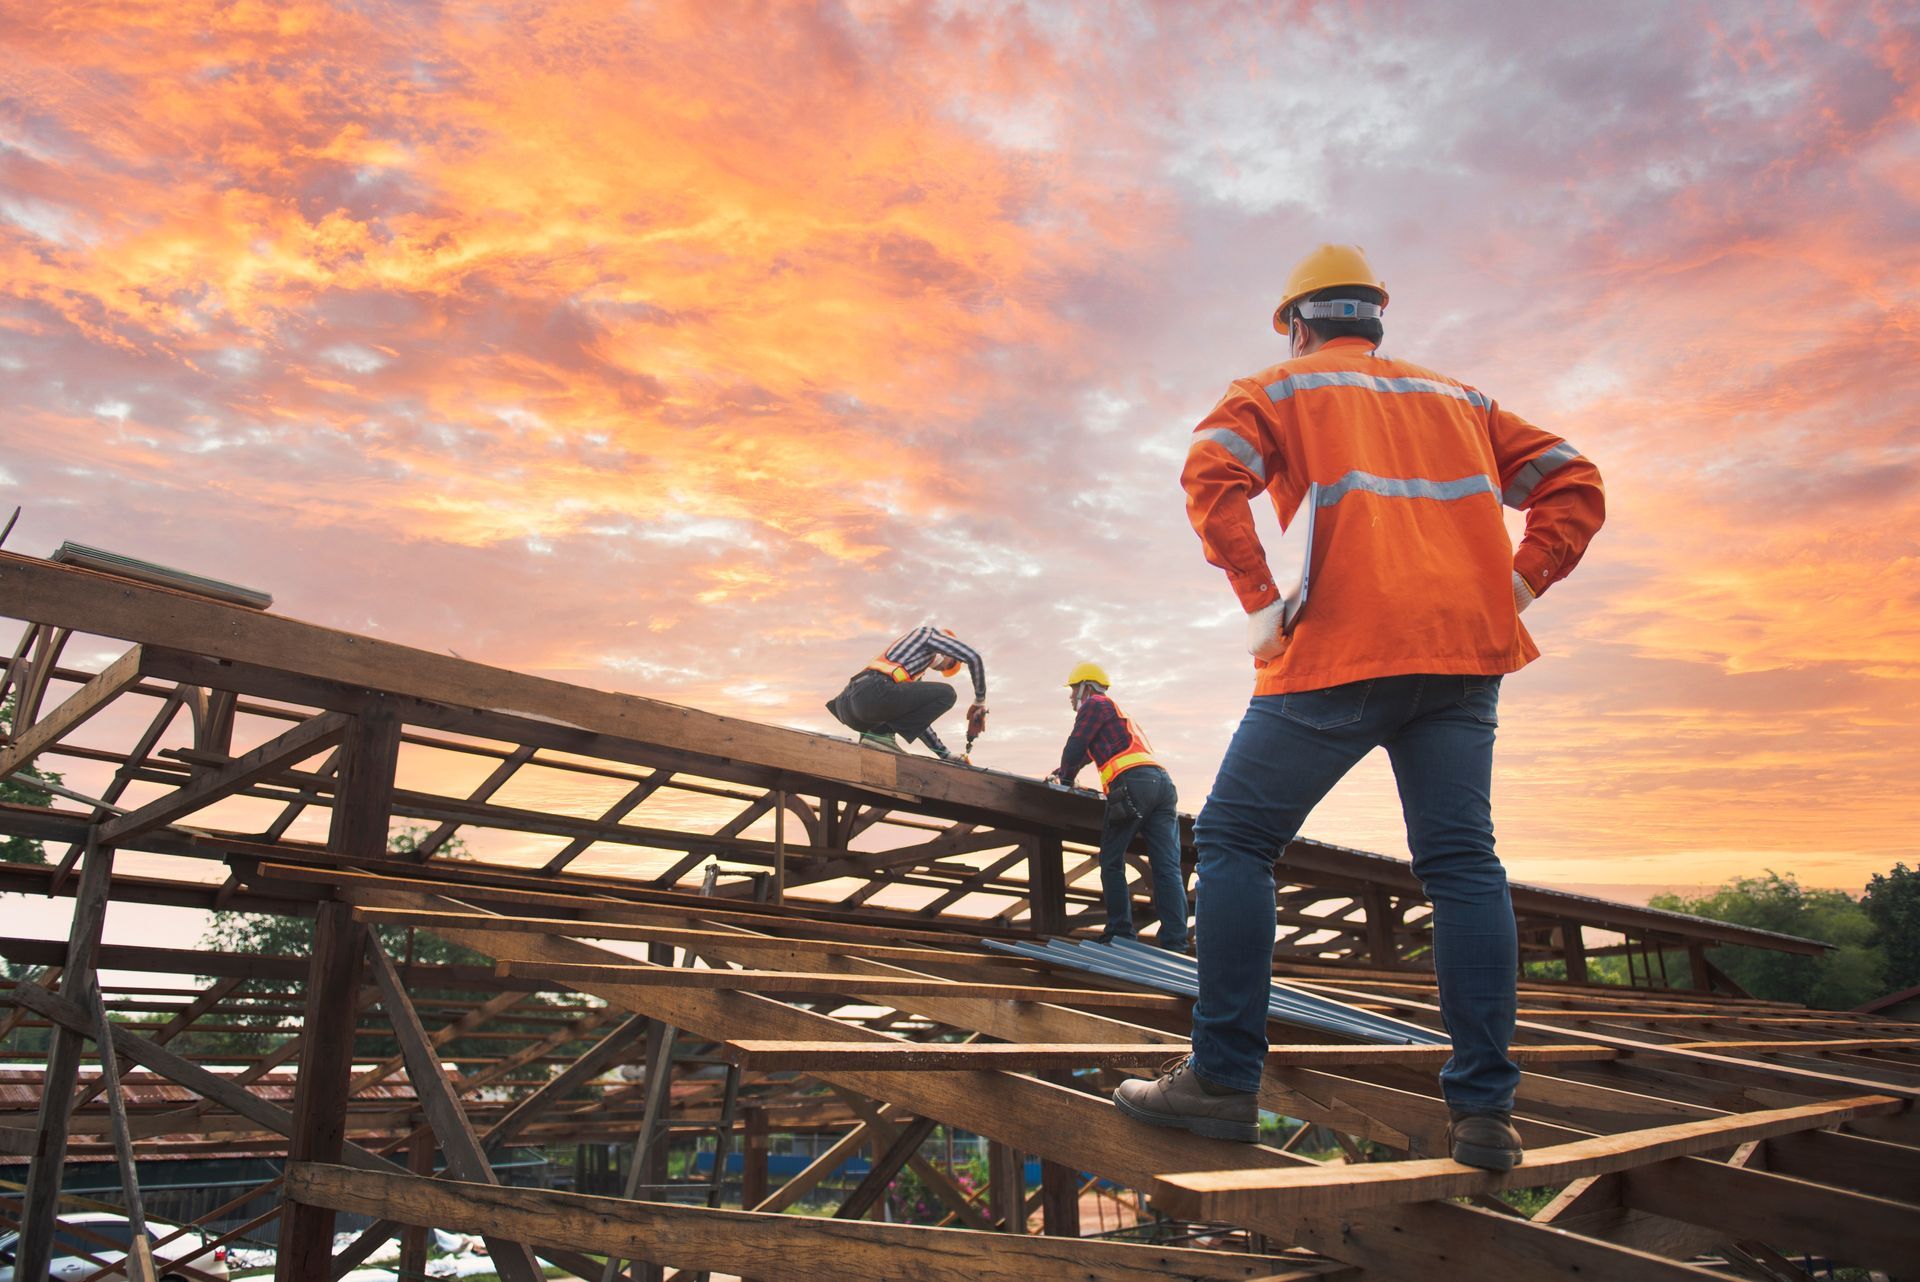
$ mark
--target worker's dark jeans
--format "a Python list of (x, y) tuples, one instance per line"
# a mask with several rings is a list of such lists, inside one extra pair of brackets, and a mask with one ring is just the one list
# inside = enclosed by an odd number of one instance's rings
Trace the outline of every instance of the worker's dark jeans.
[(1121, 773), (1114, 780), (1107, 797), (1099, 855), (1104, 902), (1107, 915), (1106, 937), (1133, 938), (1132, 897), (1127, 883), (1125, 855), (1136, 834), (1145, 835), (1153, 903), (1159, 923), (1158, 945), (1184, 951), (1187, 938), (1187, 904), (1181, 872), (1176, 789), (1168, 773), (1159, 766), (1140, 765)]
[(1506, 1055), (1516, 1018), (1517, 936), (1505, 872), (1495, 854), (1489, 790), (1500, 678), (1406, 674), (1301, 693), (1255, 697), (1234, 736), (1195, 828), (1198, 862), (1197, 914), (1200, 990), (1193, 1018), (1194, 1070), (1207, 1081), (1238, 1090), (1258, 1089), (1267, 1045), (1267, 1009), (1275, 928), (1273, 864), (1314, 807), (1357, 762), (1378, 745), (1388, 751), (1402, 804), (1416, 874), (1432, 906), (1433, 951), (1442, 1017), (1454, 1050), (1439, 1078), (1448, 1103), (1457, 1109), (1510, 1110), (1520, 1072)]
[(852, 712), (857, 728), (864, 732), (895, 733), (910, 741), (921, 738), (933, 722), (953, 706), (957, 697), (954, 687), (942, 681), (923, 681), (897, 682), (878, 675), (854, 679), (843, 697), (843, 705)]

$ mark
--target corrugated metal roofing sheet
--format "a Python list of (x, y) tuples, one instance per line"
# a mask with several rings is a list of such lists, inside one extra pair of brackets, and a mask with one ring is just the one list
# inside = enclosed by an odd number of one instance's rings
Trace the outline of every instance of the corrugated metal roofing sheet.
[[(1037, 943), (985, 940), (991, 949), (1177, 996), (1194, 997), (1198, 992), (1198, 965), (1194, 958), (1131, 940), (1116, 940), (1108, 943), (1053, 938)], [(1270, 984), (1269, 1018), (1379, 1044), (1447, 1044), (1447, 1038), (1421, 1026), (1356, 1008), (1277, 980)]]

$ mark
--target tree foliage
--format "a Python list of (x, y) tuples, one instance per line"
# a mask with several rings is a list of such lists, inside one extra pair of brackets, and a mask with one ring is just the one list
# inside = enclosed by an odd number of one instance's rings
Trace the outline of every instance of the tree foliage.
[(1736, 878), (1711, 893), (1693, 899), (1671, 894), (1653, 897), (1650, 906), (1833, 944), (1835, 950), (1818, 958), (1757, 948), (1725, 945), (1714, 950), (1715, 963), (1747, 991), (1760, 998), (1795, 1002), (1822, 1009), (1851, 1009), (1885, 992), (1886, 963), (1873, 920), (1859, 901), (1840, 890), (1804, 889), (1792, 874), (1783, 876), (1770, 870), (1761, 876)]
[(1886, 875), (1875, 874), (1867, 886), (1862, 906), (1874, 925), (1886, 965), (1885, 983), (1888, 990), (1897, 991), (1920, 985), (1920, 868), (1910, 868), (1901, 861)]
[[(15, 774), (0, 780), (0, 802), (34, 806), (46, 806), (52, 799), (52, 792), (32, 786), (35, 781), (57, 784), (63, 783), (63, 777), (57, 773), (44, 771), (31, 764)], [(17, 836), (0, 837), (0, 861), (25, 864), (46, 864), (48, 860), (41, 842)], [(0, 742), (10, 735), (14, 724), (15, 704), (11, 698), (0, 709), (0, 726), (4, 726), (6, 733), (0, 735)]]

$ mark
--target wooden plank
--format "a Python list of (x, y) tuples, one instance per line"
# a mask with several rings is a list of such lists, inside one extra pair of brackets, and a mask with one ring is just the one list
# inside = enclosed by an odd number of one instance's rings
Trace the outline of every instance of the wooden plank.
[[(295, 1129), (293, 1113), (149, 1040), (116, 1024), (111, 1031), (116, 1052), (121, 1056), (275, 1134), (290, 1137)], [(9, 994), (12, 1001), (66, 1028), (83, 1034), (93, 1026), (90, 1015), (81, 1007), (32, 983), (18, 983)], [(356, 1144), (347, 1143), (342, 1158), (349, 1164), (369, 1169), (402, 1169)]]
[(571, 1093), (614, 1065), (629, 1060), (628, 1052), (646, 1031), (649, 1021), (640, 1015), (629, 1018), (536, 1091), (517, 1102), (482, 1135), (482, 1146), (489, 1149), (508, 1143), (522, 1129)]
[[(804, 930), (814, 938), (889, 943), (908, 938), (938, 945), (978, 946), (982, 937), (1017, 938), (1025, 933), (984, 923), (943, 923), (938, 927), (886, 920), (879, 914), (846, 914), (790, 903), (779, 908), (730, 902), (724, 909), (702, 895), (627, 887), (614, 890), (593, 885), (574, 888), (565, 879), (514, 877), (484, 865), (442, 863), (433, 869), (433, 881), (419, 876), (420, 869), (369, 859), (355, 860), (356, 869), (342, 869), (322, 854), (313, 855), (317, 867), (274, 861), (288, 856), (287, 850), (259, 847), (268, 860), (260, 865), (260, 875), (284, 881), (339, 887), (350, 899), (355, 891), (396, 891), (431, 897), (457, 893), (463, 903), (484, 902), (590, 912), (595, 920), (647, 920), (647, 914), (696, 912), (704, 918), (767, 930)], [(386, 874), (386, 867), (403, 868), (414, 876)], [(240, 849), (243, 842), (221, 841), (222, 848)], [(972, 926), (975, 933), (964, 933), (955, 925)]]
[[(907, 1156), (907, 1163), (939, 1201), (968, 1228), (986, 1230), (992, 1227), (985, 1215), (971, 1202), (946, 1171), (920, 1156), (917, 1147)], [(835, 1087), (835, 1092), (861, 1121), (879, 1146), (890, 1146), (899, 1118), (885, 1112), (877, 1105), (856, 1093)]]
[(120, 579), (99, 573), (0, 551), (0, 601), (9, 615), (212, 657), (487, 713), (468, 717), (473, 732), (484, 734), (483, 721), (518, 722), (527, 730), (522, 742), (539, 742), (545, 730), (570, 730), (644, 743), (673, 745), (690, 758), (732, 762), (839, 782), (852, 788), (950, 806), (981, 808), (1043, 824), (1066, 823), (1092, 838), (1099, 832), (1099, 802), (1050, 790), (1045, 784), (925, 758), (878, 752), (843, 739), (745, 721), (635, 696), (587, 689)]
[[(510, 916), (394, 909), (356, 908), (356, 918), (369, 923), (408, 925), (434, 930), (445, 927), (472, 930), (530, 932), (582, 939), (626, 940), (670, 944), (698, 951), (702, 945), (747, 942), (737, 930), (725, 931), (631, 921), (599, 921), (591, 917), (565, 918), (514, 915)], [(973, 965), (1024, 965), (1022, 958), (861, 941), (770, 936), (760, 941), (800, 952), (831, 956), (853, 955), (927, 965), (960, 960)], [(756, 918), (756, 924), (765, 924), (765, 918)]]
[(0, 748), (0, 780), (29, 764), (40, 753), (83, 724), (141, 678), (141, 649), (137, 644), (70, 695), (60, 705), (32, 724), (24, 727), (15, 724), (11, 742)]
[(900, 1282), (907, 1260), (915, 1282), (1114, 1282), (1279, 1278), (1286, 1282), (1344, 1279), (1350, 1271), (1293, 1265), (1273, 1257), (1083, 1240), (1016, 1238), (967, 1231), (721, 1210), (393, 1175), (374, 1176), (333, 1167), (301, 1165), (288, 1170), (289, 1196), (360, 1214), (394, 1214), (456, 1231), (494, 1230), (579, 1251), (763, 1278), (831, 1278), (854, 1282)]
[(867, 978), (827, 973), (662, 967), (641, 964), (553, 963), (499, 961), (496, 965), (497, 976), (559, 980), (573, 986), (594, 983), (793, 994), (914, 996), (951, 995), (1006, 1001), (1070, 1002), (1087, 1006), (1162, 1011), (1178, 1015), (1190, 1006), (1188, 999), (1147, 993), (924, 979)]
[[(288, 1160), (338, 1162), (343, 1152), (353, 1050), (353, 1036), (367, 928), (353, 920), (347, 904), (327, 903), (318, 908), (308, 982)], [(401, 723), (393, 706), (378, 700), (363, 710), (341, 739), (340, 786), (331, 818), (329, 845), (346, 856), (385, 853)], [(295, 1206), (280, 1218), (275, 1282), (328, 1282), (335, 1216), (325, 1208)]]
[(174, 792), (127, 814), (114, 817), (100, 824), (100, 842), (111, 844), (129, 843), (156, 828), (166, 826), (191, 813), (243, 789), (259, 779), (338, 743), (348, 729), (349, 719), (340, 713), (323, 713), (301, 723), (220, 768), (197, 777)]
[[(360, 981), (360, 953), (367, 930), (352, 920), (346, 905), (326, 904), (320, 909), (315, 928), (288, 1149), (289, 1161), (339, 1161), (343, 1151), (353, 1045), (355, 1001)], [(294, 1207), (280, 1219), (275, 1278), (280, 1282), (325, 1282), (329, 1278), (334, 1224), (331, 1212), (318, 1208)]]
[[(499, 1182), (454, 1090), (450, 1087), (431, 1041), (412, 1004), (395, 967), (375, 939), (367, 939), (367, 952), (373, 974), (407, 1066), (407, 1074), (444, 1156), (448, 1172), (454, 1178), (473, 1183), (495, 1184)], [(502, 1282), (538, 1282), (544, 1276), (524, 1244), (516, 1239), (486, 1233), (487, 1245)]]
[[(532, 759), (537, 749), (523, 745), (509, 753), (466, 799), (470, 802), (486, 802), (524, 765)], [(456, 833), (461, 824), (455, 821), (446, 821), (437, 826), (408, 853), (413, 861), (423, 863), (429, 861)]]
[[(778, 1190), (759, 1202), (743, 1208), (756, 1211), (775, 1212), (783, 1210), (818, 1185), (823, 1179), (870, 1142), (872, 1132), (867, 1122), (860, 1121)], [(884, 1107), (879, 1111), (882, 1118), (888, 1115)]]
[(1920, 1239), (1920, 1205), (1829, 1188), (1789, 1177), (1699, 1160), (1681, 1160), (1637, 1167), (1621, 1173), (1623, 1202), (1630, 1208), (1711, 1227), (1729, 1237), (1757, 1239), (1797, 1254), (1809, 1252), (1862, 1267), (1899, 1271), (1912, 1265)]
[[(851, 1070), (820, 1074), (820, 1080), (970, 1129), (985, 1136), (1153, 1193), (1159, 1171), (1202, 1168), (1198, 1163), (1180, 1164), (1176, 1154), (1218, 1161), (1223, 1144), (1176, 1131), (1140, 1126), (1119, 1116), (1111, 1102), (1028, 1077), (994, 1072), (928, 1074)], [(1643, 1282), (1705, 1278), (1713, 1275), (1646, 1254), (1559, 1235), (1521, 1221), (1438, 1202), (1417, 1236), (1405, 1232), (1408, 1207), (1362, 1212), (1333, 1225), (1331, 1231), (1278, 1215), (1261, 1216), (1250, 1227), (1282, 1239), (1314, 1235), (1334, 1257), (1417, 1273), (1434, 1280), (1485, 1277), (1490, 1268), (1506, 1282), (1565, 1282), (1564, 1260), (1573, 1259), (1591, 1278)], [(888, 1037), (747, 993), (589, 982), (578, 987), (619, 1006), (669, 1022), (718, 1043), (752, 1034), (770, 1040), (889, 1041)], [(453, 931), (450, 940), (506, 959), (601, 963), (616, 955), (571, 940)], [(965, 1000), (991, 1031), (1058, 1019), (1070, 1025), (1097, 1017), (1047, 1004)], [(1237, 1146), (1233, 1156), (1248, 1166), (1299, 1164), (1305, 1160), (1259, 1146)], [(1436, 1239), (1458, 1244), (1459, 1257), (1451, 1272), (1433, 1268), (1428, 1243)], [(1341, 1234), (1364, 1234), (1364, 1240), (1343, 1247)], [(414, 906), (369, 898), (373, 906)]]
[(1423, 1202), (1555, 1183), (1632, 1168), (1675, 1157), (1706, 1152), (1793, 1131), (1831, 1127), (1854, 1118), (1902, 1110), (1904, 1102), (1886, 1096), (1865, 1096), (1833, 1103), (1740, 1114), (1571, 1143), (1529, 1152), (1524, 1165), (1506, 1173), (1482, 1171), (1445, 1159), (1292, 1170), (1225, 1170), (1161, 1175), (1160, 1182), (1175, 1192), (1162, 1200), (1177, 1213), (1191, 1219), (1240, 1221), (1246, 1213), (1311, 1215), (1411, 1202)]
[[(1021, 1072), (1052, 1068), (1149, 1068), (1187, 1051), (1184, 1044), (895, 1043), (867, 1045), (832, 1042), (785, 1042), (745, 1039), (727, 1043), (724, 1054), (760, 1071), (811, 1071), (867, 1068), (894, 1071), (969, 1071), (990, 1068)], [(1270, 1045), (1267, 1058), (1268, 1066), (1365, 1067), (1384, 1065), (1438, 1069), (1452, 1053), (1448, 1046), (1329, 1045)], [(1615, 1048), (1578, 1044), (1513, 1047), (1510, 1055), (1525, 1066), (1615, 1059), (1619, 1053)]]
[[(76, 1003), (68, 1003), (76, 1017), (75, 1023), (56, 1028), (50, 1043), (17, 1245), (16, 1278), (39, 1279), (49, 1275), (71, 1115), (70, 1109), (78, 1076), (82, 1037), (94, 1033), (91, 1012)], [(96, 958), (107, 909), (114, 856), (114, 849), (89, 842), (79, 881), (70, 928), (62, 986), (75, 994), (92, 994), (96, 983)], [(16, 1002), (22, 989), (33, 989), (35, 985), (21, 984), (14, 989)]]
[[(1920, 1037), (1895, 1037), (1890, 1038), (1717, 1041), (1687, 1041), (1662, 1044), (1661, 1048), (1671, 1050), (1740, 1051), (1770, 1053), (1814, 1053), (1839, 1051), (1908, 1050), (1920, 1046)], [(1637, 1016), (1623, 1016), (1628, 1020), (1641, 1018)]]
[[(671, 780), (674, 772), (664, 767), (654, 769), (651, 776), (633, 785), (626, 794), (605, 811), (597, 821), (602, 824), (617, 823)], [(558, 873), (594, 843), (595, 839), (589, 835), (574, 838), (541, 869), (546, 873)]]
[(835, 1211), (833, 1218), (843, 1220), (862, 1220), (880, 1200), (889, 1185), (939, 1124), (932, 1118), (914, 1118), (896, 1130), (890, 1141), (878, 1152), (868, 1172)]
[(98, 986), (96, 982), (90, 986), (101, 1084), (107, 1099), (112, 1141), (123, 1197), (122, 1207), (131, 1228), (131, 1282), (153, 1282), (153, 1265), (149, 1238), (119, 1075), (119, 1057), (112, 1047), (112, 1025)]
[[(474, 1033), (482, 1024), (525, 1000), (527, 995), (514, 991), (508, 991), (488, 999), (479, 1006), (468, 1011), (452, 1022), (434, 1031), (429, 1038), (429, 1045), (436, 1049), (465, 1035), (487, 1036)], [(353, 1078), (347, 1090), (350, 1096), (384, 1080), (404, 1064), (404, 1055), (394, 1055)]]

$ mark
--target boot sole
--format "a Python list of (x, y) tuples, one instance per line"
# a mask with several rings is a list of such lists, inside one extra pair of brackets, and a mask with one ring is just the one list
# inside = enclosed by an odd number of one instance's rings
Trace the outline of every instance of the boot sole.
[(1158, 1114), (1142, 1110), (1115, 1095), (1114, 1102), (1119, 1111), (1133, 1120), (1159, 1127), (1184, 1130), (1202, 1137), (1249, 1144), (1258, 1143), (1258, 1122), (1238, 1122), (1225, 1119)]
[(1452, 1147), (1453, 1161), (1480, 1169), (1500, 1172), (1510, 1171), (1522, 1163), (1524, 1155), (1521, 1150), (1490, 1147), (1456, 1142)]

